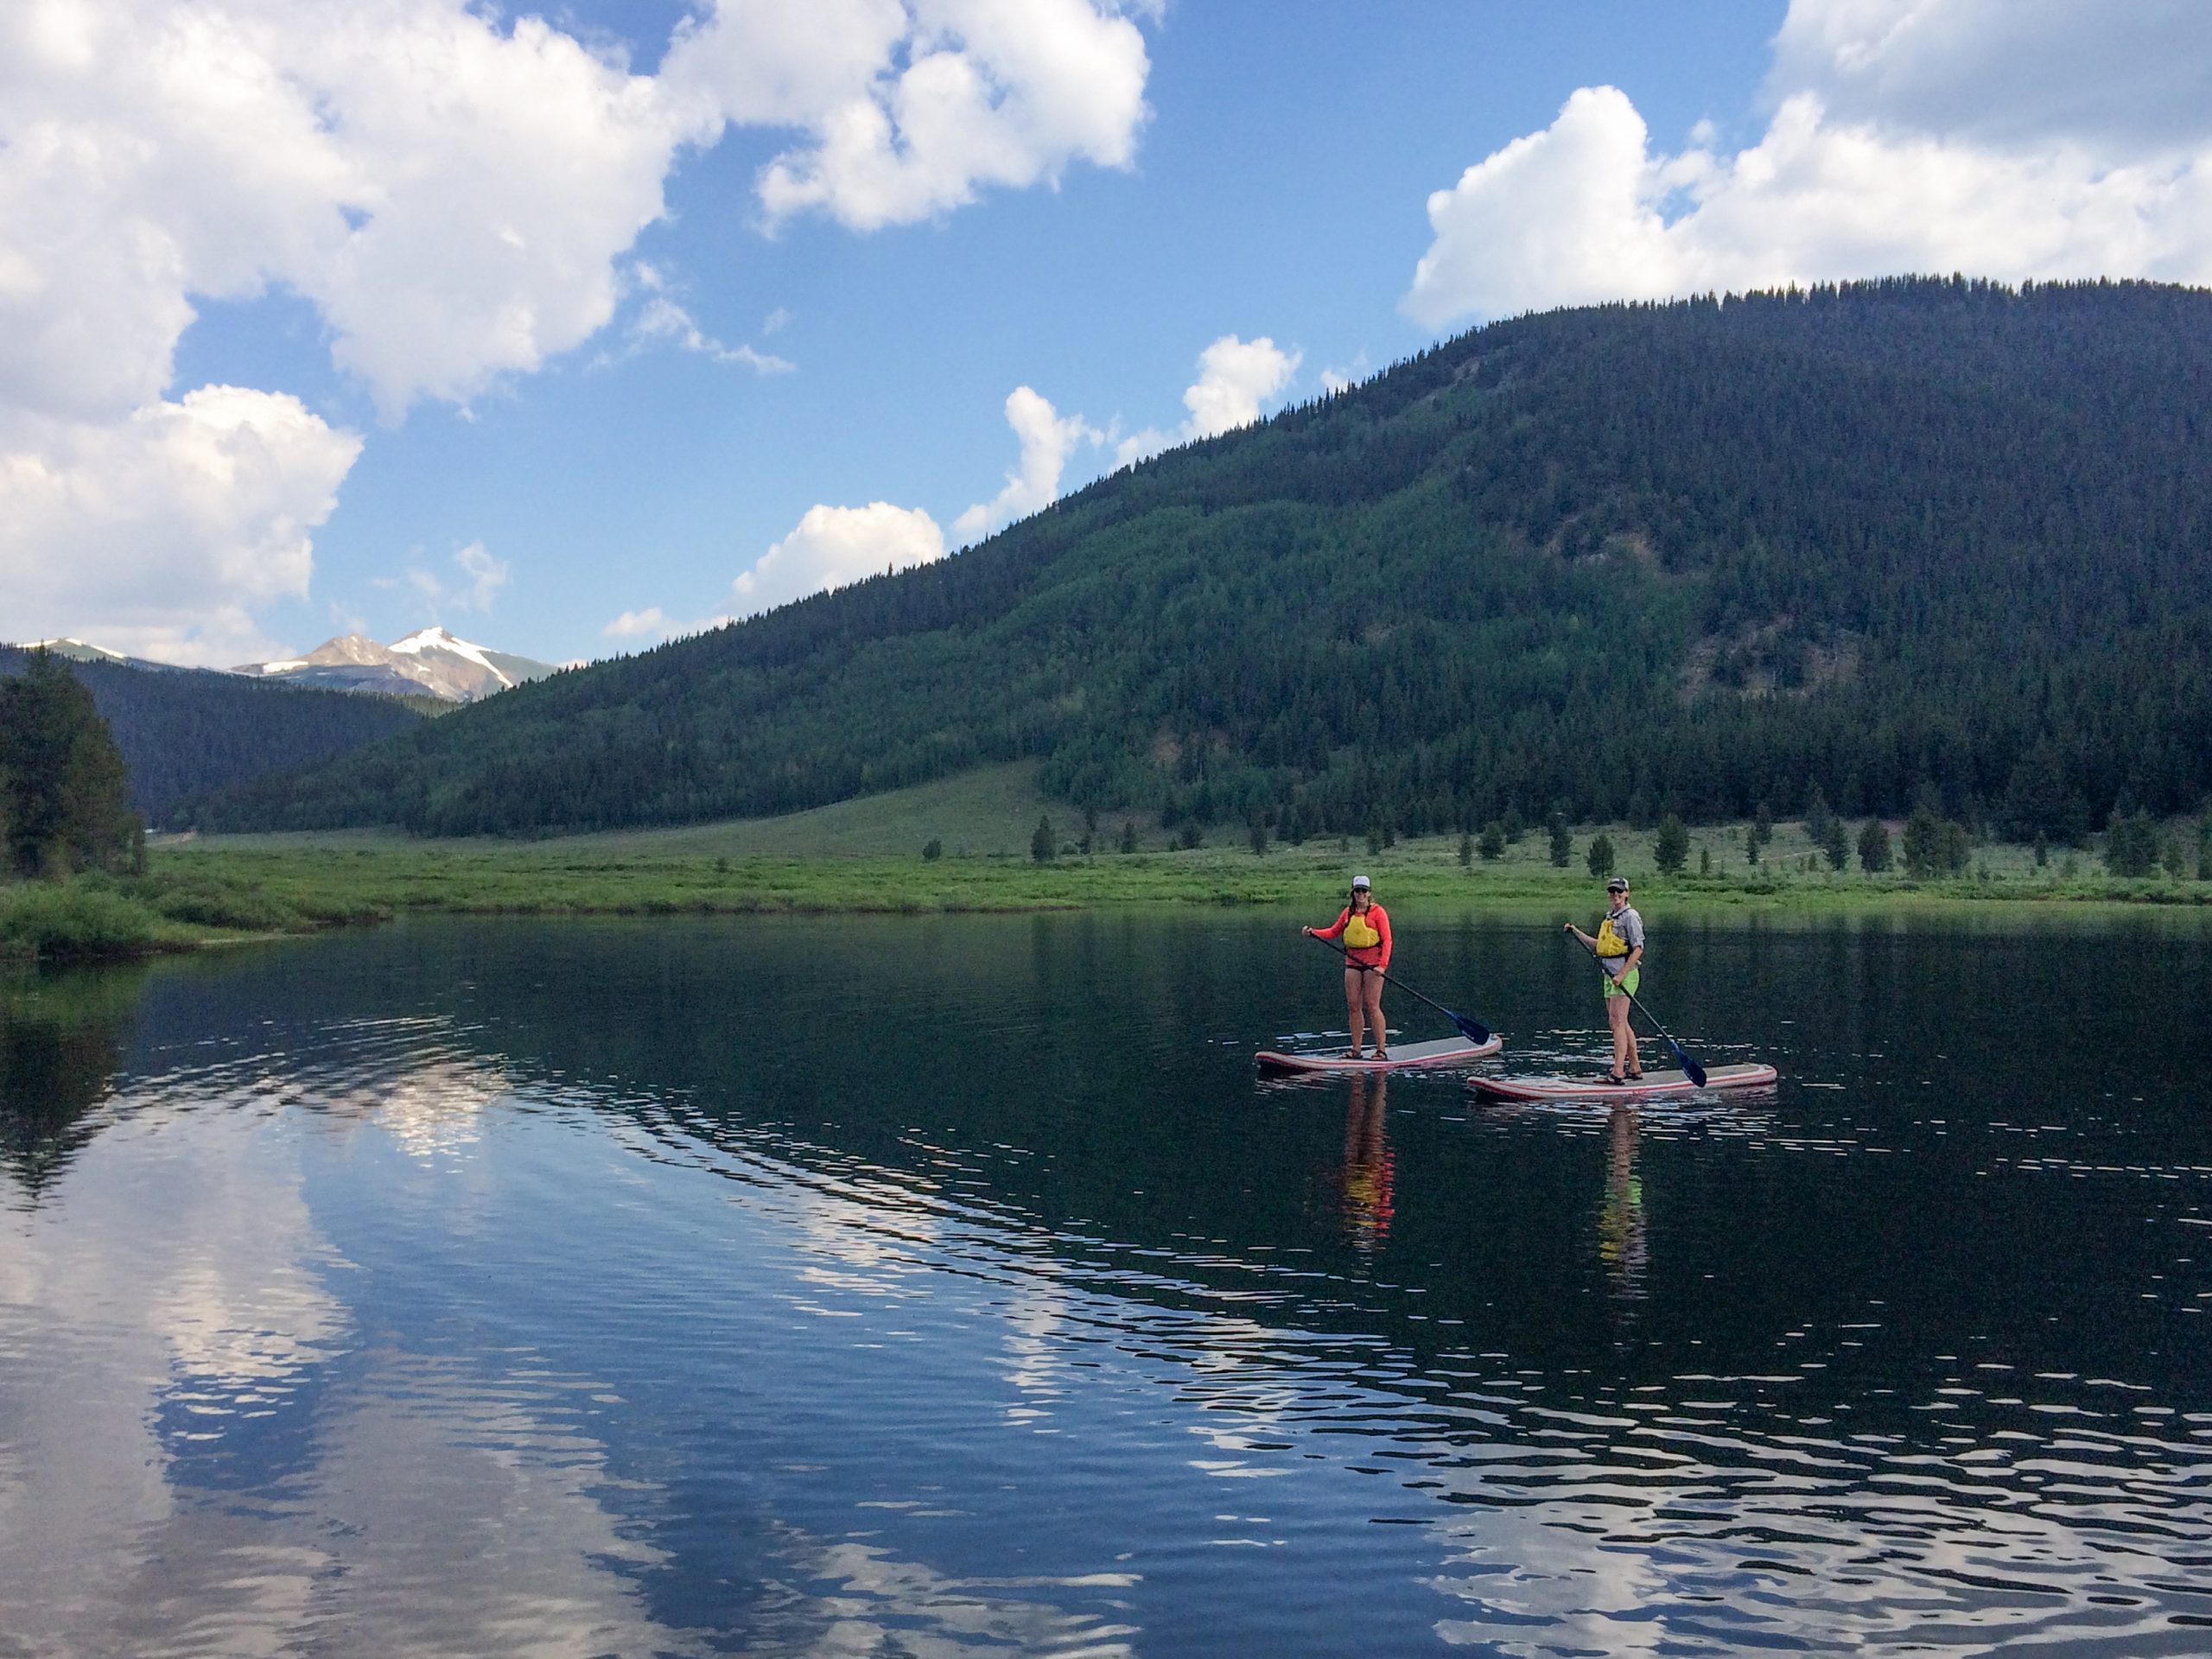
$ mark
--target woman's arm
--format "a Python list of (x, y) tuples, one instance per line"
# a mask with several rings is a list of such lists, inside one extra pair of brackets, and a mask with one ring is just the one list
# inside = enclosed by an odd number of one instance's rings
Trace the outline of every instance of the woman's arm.
[(1379, 905), (1370, 906), (1370, 915), (1379, 936), (1380, 957), (1376, 964), (1378, 969), (1387, 973), (1392, 952), (1392, 933), (1387, 911)]
[(1348, 906), (1330, 927), (1324, 929), (1309, 928), (1305, 931), (1311, 936), (1320, 938), (1332, 940), (1340, 937), (1350, 918), (1351, 912)]

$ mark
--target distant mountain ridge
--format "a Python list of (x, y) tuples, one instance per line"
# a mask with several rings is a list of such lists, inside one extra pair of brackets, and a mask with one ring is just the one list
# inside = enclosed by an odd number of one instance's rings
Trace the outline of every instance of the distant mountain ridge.
[(264, 781), (209, 806), (209, 827), (302, 828), (397, 823), (425, 834), (513, 834), (774, 815), (1027, 758), (1048, 795), (1084, 807), (1156, 810), (1163, 823), (1260, 824), (1278, 836), (1455, 830), (1510, 816), (1648, 822), (1802, 812), (1815, 788), (1838, 811), (1901, 815), (1919, 800), (2024, 838), (2073, 839), (2114, 810), (2196, 811), (2212, 791), (2212, 291), (2139, 283), (2005, 285), (1961, 279), (1900, 278), (1780, 293), (1584, 308), (1506, 320), (1443, 343), (1358, 385), (1107, 477), (965, 552), (496, 697), (296, 778)]
[[(169, 823), (190, 800), (273, 773), (290, 772), (330, 760), (423, 723), (425, 713), (442, 707), (426, 697), (361, 696), (285, 682), (261, 682), (220, 671), (184, 669), (134, 659), (79, 641), (43, 642), (90, 690), (124, 761), (131, 805), (156, 827)], [(0, 645), (0, 677), (22, 672), (33, 648)]]
[(427, 694), (448, 702), (470, 702), (556, 672), (557, 666), (486, 647), (456, 637), (442, 627), (431, 626), (385, 646), (357, 633), (335, 637), (302, 657), (239, 666), (231, 671), (256, 677), (348, 690), (399, 696)]

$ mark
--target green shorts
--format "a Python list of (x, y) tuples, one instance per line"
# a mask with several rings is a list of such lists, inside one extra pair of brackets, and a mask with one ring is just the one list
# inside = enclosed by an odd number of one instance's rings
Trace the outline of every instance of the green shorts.
[(1609, 970), (1603, 974), (1604, 996), (1608, 999), (1624, 994), (1633, 996), (1640, 984), (1640, 969), (1631, 969), (1624, 976), (1617, 980)]

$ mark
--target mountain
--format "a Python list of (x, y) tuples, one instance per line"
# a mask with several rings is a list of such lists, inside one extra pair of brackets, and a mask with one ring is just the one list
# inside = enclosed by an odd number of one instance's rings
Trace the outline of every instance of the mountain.
[[(80, 655), (55, 649), (90, 691), (125, 762), (130, 804), (156, 827), (171, 822), (185, 801), (258, 778), (319, 764), (422, 724), (422, 698), (412, 707), (395, 700), (353, 696), (332, 690), (256, 683), (230, 673), (143, 664), (91, 646)], [(22, 672), (29, 653), (24, 648), (0, 645), (0, 677)]]
[(554, 665), (480, 646), (433, 626), (386, 646), (353, 633), (332, 639), (303, 657), (238, 667), (235, 673), (340, 690), (400, 696), (426, 694), (448, 702), (470, 702), (556, 671)]
[(1907, 278), (1738, 297), (1593, 307), (1510, 319), (1441, 344), (1358, 386), (1108, 477), (960, 556), (810, 599), (704, 635), (529, 685), (295, 779), (248, 789), (210, 807), (209, 822), (244, 827), (399, 822), (424, 833), (519, 833), (778, 813), (1032, 756), (1049, 791), (1081, 806), (1156, 806), (1166, 821), (1270, 822), (1280, 834), (1450, 830), (1502, 816), (1700, 819), (1802, 809), (1815, 785), (1840, 811), (1900, 813), (1919, 798), (2018, 835), (2076, 836), (2119, 805), (2195, 810), (2212, 776), (2212, 292), (2139, 283), (2034, 284)]

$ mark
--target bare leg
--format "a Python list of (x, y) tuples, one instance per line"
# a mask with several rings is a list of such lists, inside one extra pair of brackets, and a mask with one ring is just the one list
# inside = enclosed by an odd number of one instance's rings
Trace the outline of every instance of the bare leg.
[(1362, 976), (1367, 982), (1364, 990), (1365, 1007), (1369, 1023), (1374, 1033), (1374, 1048), (1378, 1057), (1387, 1052), (1387, 1028), (1381, 1004), (1383, 981), (1379, 974)]
[(1616, 1074), (1625, 1077), (1630, 1071), (1641, 1069), (1630, 1023), (1630, 1001), (1625, 995), (1611, 995), (1605, 1001), (1612, 1035), (1613, 1068)]
[(1363, 1052), (1364, 1032), (1364, 1000), (1363, 982), (1366, 976), (1355, 968), (1345, 969), (1345, 990), (1347, 1001), (1350, 1038), (1350, 1052), (1356, 1056)]

